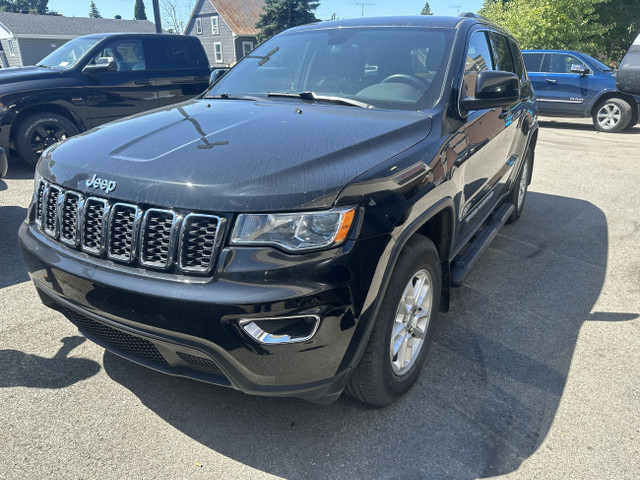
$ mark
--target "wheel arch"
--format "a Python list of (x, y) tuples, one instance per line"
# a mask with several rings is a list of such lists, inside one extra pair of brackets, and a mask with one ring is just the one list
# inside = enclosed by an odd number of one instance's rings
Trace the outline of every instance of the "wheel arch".
[(54, 103), (49, 104), (43, 104), (33, 105), (21, 110), (16, 116), (12, 123), (10, 133), (10, 139), (13, 145), (15, 146), (14, 138), (19, 126), (24, 119), (35, 113), (57, 114), (62, 116), (73, 123), (77, 127), (80, 132), (86, 130), (84, 123), (78, 114), (74, 110), (62, 105)]
[(631, 106), (632, 112), (632, 125), (638, 124), (638, 104), (633, 96), (624, 94), (618, 91), (611, 91), (607, 91), (596, 98), (595, 98), (589, 109), (589, 116), (591, 116), (595, 113), (596, 109), (600, 107), (602, 103), (609, 99), (614, 98), (618, 98), (627, 102)]

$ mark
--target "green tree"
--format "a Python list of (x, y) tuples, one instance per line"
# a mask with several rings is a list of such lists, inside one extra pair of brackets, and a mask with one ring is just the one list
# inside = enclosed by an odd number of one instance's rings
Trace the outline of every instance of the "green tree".
[[(604, 19), (604, 13), (609, 12), (612, 4), (625, 4), (626, 0), (511, 0), (507, 2), (492, 0), (485, 0), (480, 14), (509, 30), (518, 40), (522, 48), (551, 48), (580, 50), (593, 55), (609, 58), (615, 54), (607, 44), (617, 41), (611, 38), (613, 31), (609, 20)], [(628, 27), (633, 20), (627, 17), (624, 24)], [(634, 19), (637, 24), (638, 16)]]
[(260, 43), (289, 28), (318, 21), (313, 12), (319, 6), (319, 2), (314, 0), (266, 0), (263, 7), (264, 12), (258, 21), (255, 25), (259, 32), (257, 38)]
[(145, 10), (145, 6), (143, 0), (136, 0), (135, 6), (134, 9), (134, 18), (137, 20), (147, 20), (147, 18)]
[(57, 14), (54, 12), (49, 12), (48, 7), (48, 0), (0, 0), (0, 11), (11, 12), (17, 13), (26, 10), (30, 13), (45, 15), (48, 14)]
[(97, 7), (93, 1), (91, 1), (90, 8), (89, 17), (92, 18), (102, 18)]
[(604, 54), (606, 60), (612, 60), (619, 62), (633, 41), (640, 33), (640, 0), (606, 0), (595, 5), (595, 14), (597, 15), (599, 23), (607, 28), (606, 35), (599, 35), (595, 34), (591, 35), (589, 31), (585, 32), (587, 41), (591, 44), (594, 52)]
[(421, 15), (433, 15), (428, 1), (427, 1), (420, 14)]

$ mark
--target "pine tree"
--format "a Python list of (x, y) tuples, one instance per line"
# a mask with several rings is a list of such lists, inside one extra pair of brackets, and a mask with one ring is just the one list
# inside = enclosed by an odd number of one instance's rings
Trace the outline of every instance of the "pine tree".
[(433, 15), (428, 1), (427, 1), (420, 14), (421, 15)]
[(137, 20), (147, 20), (147, 18), (145, 10), (145, 6), (143, 0), (136, 0), (135, 6), (134, 9), (134, 18)]
[(264, 12), (254, 26), (260, 31), (257, 37), (260, 43), (281, 32), (289, 28), (319, 21), (312, 12), (319, 6), (319, 2), (314, 0), (266, 0), (263, 8)]
[(92, 18), (102, 18), (97, 7), (93, 1), (91, 1), (90, 8), (89, 17)]

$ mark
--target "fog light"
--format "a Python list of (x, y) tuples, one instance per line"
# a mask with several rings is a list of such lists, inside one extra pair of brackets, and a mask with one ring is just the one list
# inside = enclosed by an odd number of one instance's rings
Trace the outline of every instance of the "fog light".
[(287, 344), (307, 341), (315, 334), (319, 326), (320, 321), (320, 317), (316, 315), (305, 315), (303, 316), (252, 319), (243, 319), (239, 321), (239, 324), (246, 333), (259, 343), (271, 345), (280, 344)]

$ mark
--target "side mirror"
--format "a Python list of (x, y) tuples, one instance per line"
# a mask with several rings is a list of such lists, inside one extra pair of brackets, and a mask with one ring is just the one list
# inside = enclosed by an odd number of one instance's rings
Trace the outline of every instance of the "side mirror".
[(476, 84), (476, 89), (475, 96), (463, 98), (460, 103), (461, 110), (466, 111), (509, 106), (520, 101), (520, 81), (517, 75), (511, 72), (497, 71), (490, 71), (486, 70), (478, 73)]
[(117, 65), (113, 57), (100, 57), (96, 59), (94, 64), (88, 64), (83, 68), (82, 73), (85, 74), (92, 74), (104, 72), (109, 71), (117, 71)]
[(586, 68), (583, 65), (575, 64), (571, 66), (570, 72), (575, 74), (586, 75), (591, 73), (590, 69)]
[(219, 68), (213, 70), (210, 76), (210, 84), (212, 84), (219, 80), (225, 74), (226, 74), (229, 69), (227, 68)]
[(640, 34), (636, 39), (623, 59), (616, 74), (616, 88), (622, 92), (633, 95), (640, 95)]

